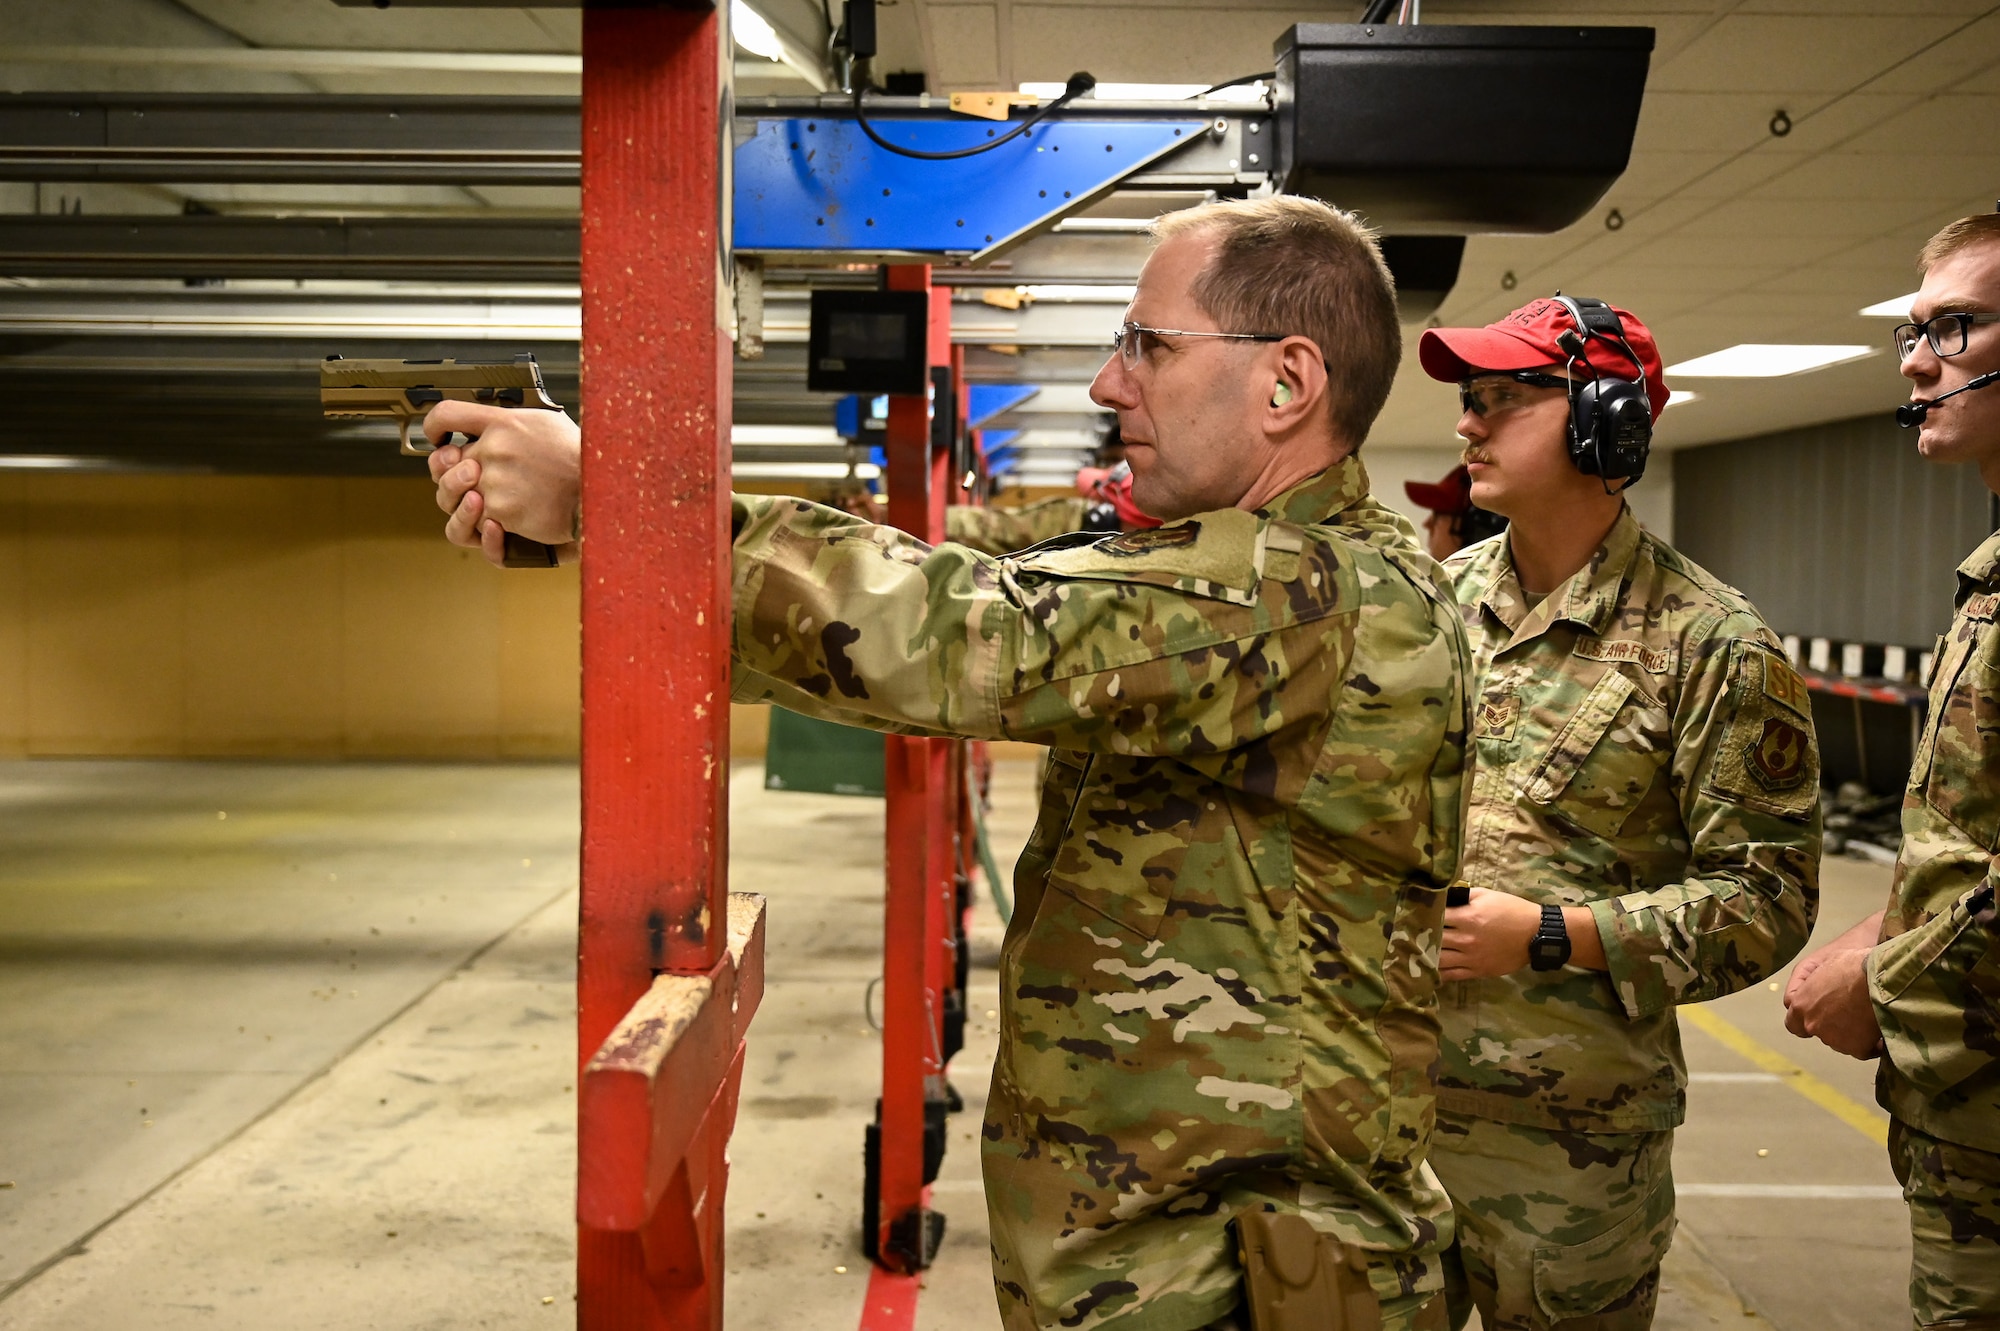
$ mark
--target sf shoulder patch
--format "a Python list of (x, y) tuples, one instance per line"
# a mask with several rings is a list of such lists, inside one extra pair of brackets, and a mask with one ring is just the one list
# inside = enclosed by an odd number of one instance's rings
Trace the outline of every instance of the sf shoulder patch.
[(1731, 645), (1727, 686), (1717, 692), (1712, 703), (1722, 735), (1700, 783), (1706, 792), (1742, 809), (1798, 821), (1809, 818), (1818, 800), (1819, 757), (1808, 698), (1802, 681), (1778, 653), (1759, 643), (1740, 641)]
[(1773, 654), (1764, 658), (1764, 690), (1767, 697), (1779, 703), (1804, 718), (1810, 719), (1812, 714), (1809, 695), (1803, 680), (1787, 662)]
[(1807, 761), (1811, 740), (1800, 727), (1781, 717), (1771, 716), (1764, 719), (1761, 734), (1750, 742), (1744, 754), (1745, 767), (1766, 789), (1775, 792), (1792, 790), (1801, 784), (1807, 773)]
[(1201, 528), (1200, 521), (1189, 520), (1160, 528), (1130, 531), (1100, 542), (1095, 547), (1100, 553), (1123, 557), (1132, 557), (1191, 546), (1199, 539)]

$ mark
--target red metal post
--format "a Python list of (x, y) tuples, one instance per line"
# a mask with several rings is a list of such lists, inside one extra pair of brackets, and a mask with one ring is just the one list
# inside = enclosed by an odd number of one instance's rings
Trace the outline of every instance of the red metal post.
[[(579, 1325), (591, 1329), (720, 1327), (723, 1150), (733, 1118), (742, 1026), (725, 1008), (749, 959), (726, 956), (726, 803), (729, 675), (728, 502), (731, 345), (720, 316), (726, 305), (728, 44), (726, 11), (586, 8), (583, 18), (583, 479), (588, 539), (583, 581), (582, 890), (578, 998), (579, 1065), (587, 1067), (579, 1148)], [(641, 1027), (621, 1027), (619, 1049), (606, 1040), (664, 974), (666, 987), (648, 999), (679, 1015), (686, 1040), (644, 1042)], [(643, 1162), (660, 1174), (640, 1193), (611, 1197)], [(743, 935), (761, 973), (761, 932)]]
[[(942, 830), (938, 815), (945, 778), (945, 741), (891, 736), (886, 741), (885, 920), (883, 1002), (883, 1074), (875, 1247), (880, 1262), (892, 1271), (910, 1275), (928, 1264), (931, 1229), (924, 1171), (925, 1109), (928, 1089), (941, 1071), (934, 978), (936, 942), (942, 923), (935, 892), (932, 861)], [(934, 470), (929, 400), (923, 395), (898, 395), (890, 398), (885, 443), (889, 523), (931, 542), (943, 533), (943, 496)], [(934, 311), (949, 292), (932, 292), (929, 265), (896, 265), (887, 271), (889, 289), (931, 292)]]

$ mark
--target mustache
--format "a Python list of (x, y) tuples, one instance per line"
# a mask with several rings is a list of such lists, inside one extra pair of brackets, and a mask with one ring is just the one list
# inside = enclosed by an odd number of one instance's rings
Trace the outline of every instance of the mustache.
[(1461, 465), (1468, 465), (1474, 462), (1485, 464), (1490, 463), (1490, 456), (1482, 449), (1469, 446), (1461, 450)]

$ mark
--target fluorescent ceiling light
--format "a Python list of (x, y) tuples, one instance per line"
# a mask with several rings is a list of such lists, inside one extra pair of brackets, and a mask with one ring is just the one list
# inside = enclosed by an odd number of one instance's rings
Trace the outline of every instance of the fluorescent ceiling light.
[(1073, 217), (1064, 219), (1057, 224), (1056, 229), (1059, 233), (1092, 232), (1124, 234), (1144, 234), (1150, 231), (1152, 224), (1151, 219), (1101, 218)]
[[(849, 468), (842, 462), (737, 462), (732, 464), (732, 476), (736, 478), (766, 480), (843, 480), (849, 475)], [(875, 463), (864, 462), (853, 467), (853, 476), (860, 481), (872, 481), (880, 478), (881, 470)]]
[(840, 446), (848, 442), (832, 427), (825, 427), (790, 425), (749, 425), (737, 424), (731, 426), (731, 441), (733, 445), (813, 445)]
[(1670, 390), (1666, 406), (1670, 407), (1698, 399), (1699, 395), (1692, 391), (1686, 390)]
[(1920, 293), (1912, 293), (1876, 303), (1857, 311), (1863, 316), (1876, 317), (1885, 317), (1907, 320), (1911, 309)]
[(1674, 376), (1749, 378), (1776, 377), (1800, 373), (1860, 359), (1875, 354), (1876, 348), (1866, 345), (1844, 344), (1768, 344), (1744, 343), (1668, 367), (1667, 372)]
[(773, 26), (764, 18), (741, 0), (732, 0), (730, 19), (732, 33), (735, 43), (747, 51), (774, 61), (783, 60), (784, 48)]
[(99, 457), (56, 455), (0, 455), (0, 470), (105, 470), (138, 469), (134, 464), (114, 459)]
[(1015, 288), (1019, 293), (1035, 301), (1041, 301), (1127, 305), (1136, 297), (1136, 286), (1128, 285), (1050, 284), (1035, 284)]
[[(1129, 83), (1099, 82), (1089, 96), (1108, 101), (1182, 101), (1201, 95), (1211, 85), (1200, 83)], [(1235, 86), (1207, 94), (1211, 100), (1225, 102), (1250, 102), (1263, 100), (1267, 86), (1259, 80), (1255, 83)], [(1062, 95), (1067, 85), (1057, 82), (1026, 82), (1018, 85), (1020, 92), (1048, 101)]]

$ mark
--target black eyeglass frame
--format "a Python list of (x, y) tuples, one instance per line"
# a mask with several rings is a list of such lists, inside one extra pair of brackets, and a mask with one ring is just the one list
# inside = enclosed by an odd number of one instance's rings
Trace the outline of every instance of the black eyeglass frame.
[(1480, 419), (1485, 419), (1484, 413), (1475, 409), (1471, 401), (1470, 386), (1476, 379), (1504, 378), (1529, 386), (1571, 389), (1575, 382), (1567, 377), (1536, 371), (1522, 370), (1509, 372), (1482, 372), (1459, 382), (1458, 387), (1462, 411), (1470, 412)]
[[(1971, 326), (2000, 322), (2000, 313), (1952, 311), (1936, 315), (1920, 323), (1908, 322), (1897, 325), (1892, 332), (1892, 346), (1901, 360), (1906, 360), (1916, 349), (1919, 339), (1928, 342), (1934, 353), (1941, 358), (1949, 358), (1963, 353), (1968, 343)], [(1949, 352), (1940, 346), (1938, 338), (1939, 326), (1948, 321), (1957, 325), (1959, 346)]]

